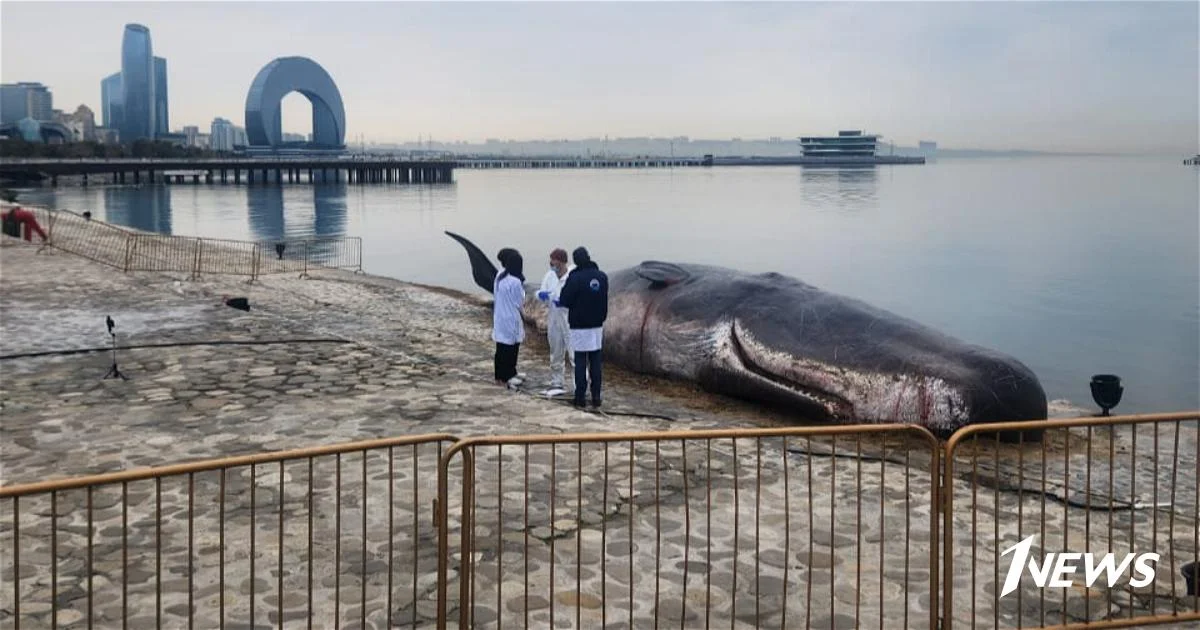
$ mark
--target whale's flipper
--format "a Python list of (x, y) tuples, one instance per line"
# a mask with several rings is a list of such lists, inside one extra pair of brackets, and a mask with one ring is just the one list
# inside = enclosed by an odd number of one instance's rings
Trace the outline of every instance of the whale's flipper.
[(449, 231), (444, 233), (459, 242), (467, 251), (471, 264), (473, 277), (477, 285), (492, 294), (495, 278), (498, 272), (496, 268), (479, 248), (465, 238)]
[(643, 261), (635, 270), (636, 275), (651, 282), (652, 288), (661, 288), (675, 284), (687, 279), (690, 275), (686, 270), (675, 264), (657, 261)]

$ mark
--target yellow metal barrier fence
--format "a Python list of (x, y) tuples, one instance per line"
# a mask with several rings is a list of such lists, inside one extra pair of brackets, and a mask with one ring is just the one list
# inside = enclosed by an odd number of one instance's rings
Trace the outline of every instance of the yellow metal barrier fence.
[[(788, 627), (937, 628), (938, 442), (928, 431), (908, 424), (801, 428), (478, 437), (463, 440), (445, 451), (439, 473), (439, 629), (457, 612), (458, 627), (605, 627), (615, 622), (627, 627)], [(461, 497), (449, 493), (452, 476), (461, 479)], [(457, 533), (459, 553), (452, 553), (449, 537)]]
[[(230, 622), (279, 626), (602, 627), (610, 623), (632, 627), (1109, 628), (1162, 624), (1192, 627), (1200, 620), (1200, 597), (1188, 586), (1182, 567), (1199, 556), (1197, 412), (977, 425), (960, 430), (945, 443), (911, 424), (459, 438), (443, 434), (368, 441), (0, 488), (0, 627), (150, 627), (209, 627)], [(1117, 554), (1118, 584), (1088, 583), (1083, 557), (1057, 554)], [(1041, 588), (1032, 576), (1050, 573), (1061, 559), (1077, 569), (1070, 588)], [(1131, 585), (1137, 554), (1159, 553), (1153, 581)]]
[(191, 237), (137, 232), (89, 218), (68, 210), (40, 208), (30, 208), (46, 231), (48, 239), (44, 247), (53, 247), (126, 271), (142, 271), (187, 273), (193, 278), (211, 274), (244, 275), (252, 280), (264, 275), (296, 272), (301, 278), (318, 269), (346, 269), (362, 272), (362, 246), (360, 237), (323, 237), (253, 241)]
[[(975, 425), (957, 431), (945, 444), (943, 628), (1114, 628), (1171, 623), (1200, 628), (1200, 595), (1188, 593), (1184, 567), (1189, 561), (1194, 583), (1200, 550), (1200, 526), (1198, 522), (1200, 454), (1197, 426), (1200, 412), (1102, 417)], [(1044, 430), (1041, 441), (1001, 442), (1000, 434), (1032, 430)], [(1095, 569), (1110, 552), (1115, 585), (1109, 586), (1109, 572)], [(1139, 560), (1154, 571), (1150, 581), (1139, 570)], [(1045, 580), (1056, 577), (1071, 586), (1055, 587)], [(1140, 555), (1159, 553), (1158, 562)]]
[(0, 488), (0, 583), (0, 622), (14, 628), (96, 627), (165, 628), (224, 627), (226, 623), (341, 627), (347, 624), (387, 627), (406, 615), (416, 620), (422, 614), (432, 619), (437, 564), (433, 512), (436, 474), (441, 451), (457, 438), (446, 434), (431, 434), (261, 454)]

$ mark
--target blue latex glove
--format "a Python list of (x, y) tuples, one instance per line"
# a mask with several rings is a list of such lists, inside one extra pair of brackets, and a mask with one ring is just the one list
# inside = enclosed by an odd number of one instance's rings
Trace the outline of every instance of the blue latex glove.
[(553, 300), (553, 304), (555, 307), (559, 307), (561, 308), (562, 306), (559, 300), (555, 299), (557, 300)]
[(544, 302), (548, 300), (549, 296), (549, 291), (537, 291), (537, 297), (539, 300)]

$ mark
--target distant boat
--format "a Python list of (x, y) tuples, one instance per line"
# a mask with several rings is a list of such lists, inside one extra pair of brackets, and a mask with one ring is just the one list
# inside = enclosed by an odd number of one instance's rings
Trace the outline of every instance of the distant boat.
[(1200, 165), (1200, 154), (1198, 154), (1194, 157), (1183, 160), (1185, 165)]

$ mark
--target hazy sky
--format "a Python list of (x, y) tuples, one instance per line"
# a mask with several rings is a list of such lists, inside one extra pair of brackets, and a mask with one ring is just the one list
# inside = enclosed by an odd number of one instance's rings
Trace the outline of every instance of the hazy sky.
[[(0, 6), (0, 74), (4, 82), (39, 81), (52, 87), (55, 107), (70, 111), (83, 102), (100, 114), (100, 79), (118, 69), (123, 24), (134, 21), (150, 27), (154, 53), (168, 60), (171, 128), (193, 123), (205, 130), (216, 115), (244, 124), (245, 94), (259, 68), (278, 56), (309, 56), (331, 73), (346, 103), (348, 140), (404, 141), (432, 135), (435, 140), (578, 138), (599, 136), (788, 137), (860, 127), (905, 145), (927, 138), (948, 147), (1195, 152), (1200, 141), (1200, 2), (696, 2), (376, 2), (187, 2), (3, 2)], [(284, 100), (284, 131), (308, 132), (312, 127), (305, 97), (293, 93)]]

